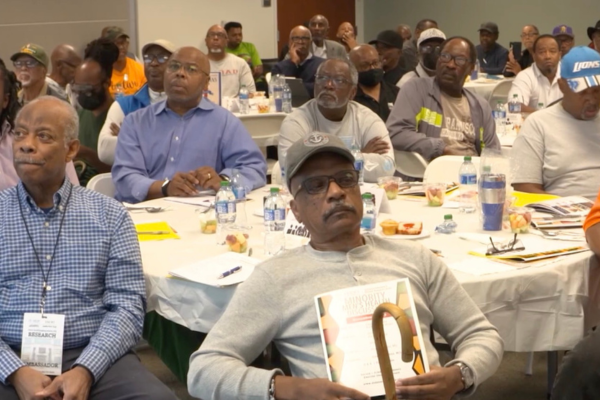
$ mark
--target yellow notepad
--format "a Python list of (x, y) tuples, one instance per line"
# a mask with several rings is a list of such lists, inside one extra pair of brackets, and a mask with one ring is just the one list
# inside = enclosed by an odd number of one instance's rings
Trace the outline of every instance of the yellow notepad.
[[(135, 225), (136, 230), (138, 233), (138, 237), (139, 241), (156, 241), (168, 239), (181, 239), (170, 226), (167, 222), (155, 222), (153, 223), (144, 223)], [(148, 232), (146, 233), (140, 233), (142, 232)]]
[(559, 196), (547, 194), (528, 193), (515, 191), (512, 194), (516, 199), (513, 206), (520, 207), (527, 206), (527, 205), (544, 201), (551, 200), (559, 198)]

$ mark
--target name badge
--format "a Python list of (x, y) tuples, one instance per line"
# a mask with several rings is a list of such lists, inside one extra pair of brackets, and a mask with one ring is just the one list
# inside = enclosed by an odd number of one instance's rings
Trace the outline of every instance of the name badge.
[(45, 375), (54, 376), (59, 376), (62, 372), (63, 342), (65, 316), (56, 314), (43, 314), (35, 313), (24, 313), (22, 337), (21, 360), (30, 367), (40, 372)]

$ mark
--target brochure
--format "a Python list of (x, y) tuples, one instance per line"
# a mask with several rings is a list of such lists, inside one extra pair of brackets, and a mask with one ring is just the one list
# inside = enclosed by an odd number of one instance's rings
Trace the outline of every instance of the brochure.
[(593, 206), (593, 202), (586, 198), (578, 196), (568, 196), (539, 202), (535, 202), (525, 205), (534, 209), (540, 212), (544, 212), (556, 215), (565, 216), (586, 216)]

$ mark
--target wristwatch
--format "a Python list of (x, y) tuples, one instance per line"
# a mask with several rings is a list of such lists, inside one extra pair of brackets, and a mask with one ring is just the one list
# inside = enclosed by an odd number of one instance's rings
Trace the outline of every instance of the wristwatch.
[(230, 177), (224, 174), (220, 174), (219, 177), (222, 180), (220, 181), (224, 181), (231, 182), (231, 181)]
[(167, 191), (168, 185), (169, 185), (171, 181), (170, 182), (169, 178), (165, 178), (165, 179), (161, 187), (161, 190), (163, 197), (168, 197)]
[(458, 362), (453, 365), (460, 367), (459, 368), (460, 372), (462, 381), (463, 381), (464, 387), (463, 391), (464, 391), (468, 390), (472, 385), (473, 387), (474, 381), (473, 374), (471, 370), (468, 366), (461, 362)]

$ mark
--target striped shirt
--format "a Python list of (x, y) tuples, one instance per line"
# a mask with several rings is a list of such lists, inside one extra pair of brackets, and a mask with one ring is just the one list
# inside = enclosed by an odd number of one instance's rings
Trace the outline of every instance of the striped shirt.
[[(97, 382), (109, 367), (136, 344), (141, 335), (146, 304), (144, 280), (138, 241), (132, 221), (125, 209), (113, 199), (70, 183), (67, 179), (54, 195), (54, 206), (49, 210), (42, 210), (35, 203), (21, 183), (0, 193), (0, 297), (0, 381), (4, 383), (13, 372), (25, 365), (16, 354), (21, 345), (24, 313), (39, 313), (43, 278), (35, 253), (36, 250), (46, 275), (54, 258), (48, 277), (48, 285), (52, 288), (47, 293), (44, 312), (65, 315), (63, 349), (86, 347), (75, 364), (87, 368)], [(63, 213), (67, 213), (53, 258), (53, 254)], [(28, 237), (25, 222), (32, 239)]]

